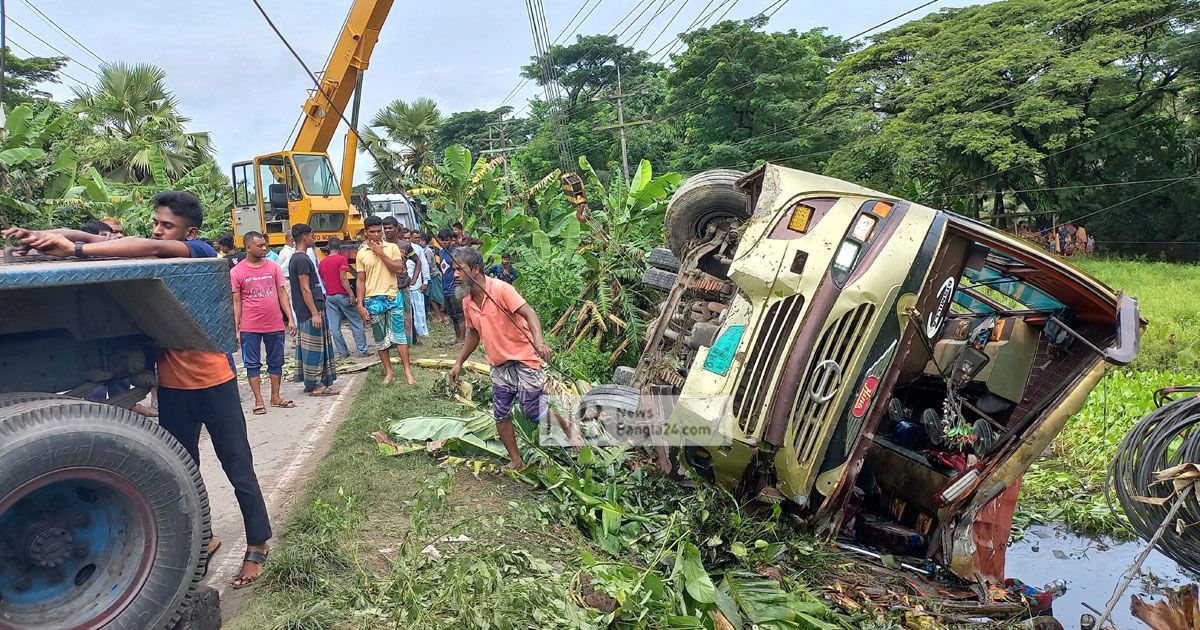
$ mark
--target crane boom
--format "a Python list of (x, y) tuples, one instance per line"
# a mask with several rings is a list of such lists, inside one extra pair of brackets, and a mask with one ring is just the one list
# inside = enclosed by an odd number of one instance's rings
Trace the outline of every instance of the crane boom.
[[(319, 77), (319, 89), (311, 89), (302, 109), (302, 120), (291, 150), (256, 156), (253, 160), (234, 162), (232, 169), (234, 190), (233, 217), (234, 234), (239, 237), (251, 232), (261, 232), (272, 246), (284, 243), (291, 226), (298, 223), (309, 224), (321, 243), (336, 235), (346, 240), (356, 238), (363, 225), (362, 215), (351, 203), (357, 142), (358, 93), (381, 29), (393, 4), (393, 0), (354, 0), (328, 62)], [(346, 137), (340, 185), (326, 152), (344, 115), (352, 126)], [(354, 97), (354, 108), (346, 111)]]
[(321, 74), (320, 89), (311, 92), (303, 108), (303, 119), (291, 150), (301, 152), (326, 152), (341, 121), (338, 111), (344, 113), (356, 88), (358, 78), (367, 68), (382, 27), (393, 4), (393, 0), (356, 0), (334, 47), (327, 66)]

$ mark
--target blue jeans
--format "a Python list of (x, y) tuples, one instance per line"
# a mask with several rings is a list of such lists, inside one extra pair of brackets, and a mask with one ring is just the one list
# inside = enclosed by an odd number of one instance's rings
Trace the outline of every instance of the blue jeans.
[(241, 333), (242, 346), (241, 347), (243, 362), (248, 377), (259, 377), (261, 373), (262, 355), (262, 347), (266, 347), (267, 374), (281, 376), (284, 361), (285, 347), (284, 331), (265, 333), (245, 332)]
[(345, 357), (349, 354), (341, 329), (342, 320), (345, 319), (349, 323), (357, 351), (361, 355), (366, 355), (369, 351), (365, 334), (363, 322), (354, 302), (345, 293), (326, 296), (326, 319), (338, 356)]

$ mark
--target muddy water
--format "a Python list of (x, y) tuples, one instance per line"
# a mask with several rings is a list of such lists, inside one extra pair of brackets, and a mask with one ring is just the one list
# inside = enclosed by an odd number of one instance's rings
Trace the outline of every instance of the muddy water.
[[(1006, 571), (1009, 576), (1039, 587), (1057, 579), (1065, 580), (1068, 591), (1054, 602), (1055, 617), (1067, 628), (1079, 628), (1080, 615), (1089, 611), (1081, 604), (1085, 602), (1098, 610), (1103, 611), (1119, 580), (1143, 548), (1142, 540), (1120, 544), (1106, 539), (1082, 538), (1051, 526), (1033, 526), (1027, 530), (1025, 538), (1008, 549)], [(1131, 597), (1135, 594), (1155, 596), (1164, 588), (1177, 587), (1192, 581), (1200, 581), (1196, 576), (1189, 576), (1173, 561), (1154, 550), (1143, 565), (1141, 574), (1135, 578), (1114, 610), (1112, 621), (1122, 630), (1148, 627), (1130, 614)]]

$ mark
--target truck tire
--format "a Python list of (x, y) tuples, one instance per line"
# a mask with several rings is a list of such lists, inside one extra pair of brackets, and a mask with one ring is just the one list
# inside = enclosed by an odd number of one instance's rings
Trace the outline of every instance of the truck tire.
[(665, 231), (670, 248), (677, 258), (683, 258), (688, 243), (691, 239), (703, 236), (709, 225), (736, 220), (745, 221), (749, 216), (749, 195), (737, 187), (736, 182), (746, 173), (731, 169), (714, 169), (697, 174), (683, 183), (673, 196), (665, 215)]
[(635, 368), (624, 366), (620, 366), (615, 369), (613, 377), (614, 384), (626, 386), (630, 386), (635, 372)]
[(606, 384), (597, 386), (582, 396), (578, 406), (576, 418), (582, 418), (592, 408), (598, 411), (608, 412), (624, 418), (632, 418), (636, 416), (638, 410), (640, 395), (638, 390), (626, 385)]
[(210, 536), (208, 499), (196, 464), (177, 441), (155, 423), (128, 410), (61, 397), (8, 404), (0, 411), (0, 544), (0, 620), (17, 627), (101, 627), (117, 630), (172, 627), (203, 576)]
[(656, 248), (651, 251), (647, 257), (647, 263), (651, 267), (671, 272), (678, 272), (680, 267), (680, 261), (669, 248)]
[(644, 284), (664, 292), (669, 291), (675, 286), (677, 278), (677, 274), (652, 267), (646, 270), (643, 277)]

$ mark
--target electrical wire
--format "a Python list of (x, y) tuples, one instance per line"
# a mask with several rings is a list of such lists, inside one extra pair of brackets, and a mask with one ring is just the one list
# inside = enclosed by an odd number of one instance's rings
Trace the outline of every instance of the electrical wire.
[[(1156, 409), (1132, 427), (1120, 443), (1108, 472), (1106, 494), (1109, 507), (1115, 511), (1113, 497), (1119, 503), (1133, 530), (1146, 541), (1151, 540), (1167, 516), (1176, 490), (1171, 483), (1159, 483), (1154, 473), (1177, 465), (1200, 462), (1200, 396), (1195, 395), (1200, 389), (1188, 386), (1159, 389), (1155, 394)], [(1191, 571), (1200, 571), (1200, 540), (1189, 531), (1169, 527), (1156, 546), (1164, 554)], [(1183, 523), (1200, 522), (1200, 503), (1195, 492), (1190, 492), (1177, 517)], [(1166, 499), (1161, 505), (1145, 502), (1141, 498)], [(1168, 397), (1180, 393), (1191, 394), (1168, 403)]]
[(1116, 208), (1132, 201), (1158, 192), (1184, 181), (1200, 178), (1200, 174), (1194, 176), (1184, 177), (1154, 189), (1115, 203), (1095, 211), (1080, 216), (1060, 224), (1078, 222), (1082, 220)]
[(73, 58), (69, 55), (40, 37), (10, 16), (8, 16), (7, 21), (11, 22), (19, 28), (40, 42), (69, 60), (99, 77), (102, 74), (95, 69)]
[[(758, 78), (753, 78), (743, 83), (739, 84), (715, 94), (707, 99), (675, 112), (668, 112), (660, 113), (656, 118), (660, 123), (673, 117), (684, 115), (706, 106), (713, 99), (726, 95), (755, 83)], [(942, 0), (927, 0), (921, 4), (861, 31), (845, 39), (840, 43), (848, 43), (913, 13), (936, 3)], [(807, 56), (774, 69), (773, 73), (779, 73), (808, 59)], [(709, 74), (720, 64), (720, 58), (704, 71), (697, 74), (701, 76)], [(832, 45), (816, 53), (817, 57), (833, 51), (837, 45)], [(729, 47), (735, 47), (740, 43), (742, 38)], [(767, 8), (773, 7), (774, 3)]]
[(335, 104), (329, 94), (322, 89), (320, 81), (275, 24), (259, 0), (251, 0), (269, 26), (303, 69), (308, 77), (314, 84), (316, 91), (325, 97), (326, 101), (343, 122), (347, 125), (349, 132), (354, 134), (360, 145), (372, 158), (380, 170), (392, 183), (396, 190), (405, 190), (400, 180), (396, 178), (390, 167), (383, 162), (367, 142), (363, 141), (359, 132), (350, 122), (340, 107)]
[[(33, 53), (25, 47), (12, 39), (10, 35), (6, 37), (8, 44), (22, 51), (30, 57), (41, 57)], [(86, 82), (82, 81), (60, 69), (55, 72), (71, 80), (81, 87), (88, 88), (89, 86)]]
[(60, 32), (78, 47), (82, 50), (90, 55), (103, 65), (107, 65), (109, 63), (93, 51), (56, 22), (35, 5), (29, 0), (20, 0), (32, 10), (45, 22)]
[(648, 50), (652, 48), (660, 39), (674, 22), (682, 13), (686, 8), (687, 4), (687, 0), (684, 0), (684, 2), (675, 13), (667, 22), (650, 43), (643, 47)]

